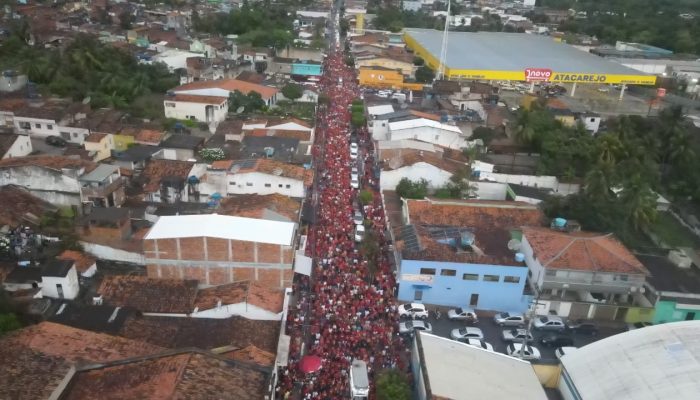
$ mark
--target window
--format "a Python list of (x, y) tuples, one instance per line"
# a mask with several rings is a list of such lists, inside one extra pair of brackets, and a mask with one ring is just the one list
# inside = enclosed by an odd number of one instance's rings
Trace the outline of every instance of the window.
[(488, 282), (497, 282), (500, 280), (500, 276), (498, 275), (484, 275), (483, 280), (483, 281)]
[(283, 184), (278, 184), (278, 188), (282, 188), (283, 186)]
[(422, 300), (423, 291), (421, 290), (415, 290), (414, 296), (414, 300), (418, 300), (418, 301)]
[(39, 123), (35, 123), (35, 128), (40, 129), (41, 129), (41, 124)]
[(441, 276), (456, 276), (456, 270), (452, 269), (441, 269)]
[(31, 129), (31, 124), (28, 122), (19, 122), (19, 127), (22, 129)]
[(233, 185), (232, 186), (237, 184), (234, 182), (230, 182), (229, 185)]
[(621, 281), (628, 281), (628, 275), (620, 275), (619, 274), (618, 279)]
[(270, 183), (266, 183), (264, 186), (267, 188), (271, 187), (271, 184)]
[(520, 282), (520, 277), (516, 276), (505, 276), (504, 279), (504, 283), (516, 283), (516, 284)]
[(176, 106), (175, 103), (171, 102), (166, 102), (166, 107), (173, 108)]
[(463, 276), (463, 280), (478, 280), (479, 276), (478, 274), (464, 273)]
[(246, 186), (251, 187), (253, 186), (253, 183), (249, 182), (246, 182)]
[(284, 187), (286, 187), (286, 189), (290, 189), (292, 187), (290, 186), (292, 185), (288, 184)]
[(546, 270), (546, 271), (545, 275), (548, 276), (556, 276), (556, 271), (554, 270)]
[(436, 273), (436, 269), (434, 268), (421, 268), (420, 270), (420, 274), (423, 275), (435, 275)]
[(51, 124), (47, 124), (47, 129), (49, 130), (53, 130), (53, 125)]

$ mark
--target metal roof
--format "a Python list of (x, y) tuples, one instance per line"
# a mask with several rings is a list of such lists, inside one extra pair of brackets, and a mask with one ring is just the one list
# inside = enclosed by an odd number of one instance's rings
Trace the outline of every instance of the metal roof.
[(79, 180), (85, 182), (102, 182), (118, 170), (118, 166), (106, 164), (99, 164), (96, 168), (88, 173), (81, 176)]
[(291, 222), (286, 222), (211, 214), (207, 215), (192, 215), (166, 216), (160, 217), (145, 237), (146, 240), (175, 238), (198, 237), (209, 237), (290, 246), (293, 242), (296, 224)]
[(648, 400), (657, 399), (696, 400), (700, 391), (700, 321), (684, 321), (650, 326), (616, 335), (579, 348), (576, 352), (562, 356), (563, 377), (578, 393), (582, 400)]
[[(486, 32), (450, 32), (448, 40), (446, 66), (451, 69), (503, 71), (523, 71), (527, 68), (548, 68), (560, 73), (599, 74), (642, 75), (646, 74), (586, 52), (577, 49), (572, 46), (554, 41), (551, 37), (520, 33)], [(439, 60), (443, 31), (424, 29), (407, 29), (405, 32), (427, 51)]]
[(423, 118), (417, 118), (408, 120), (394, 122), (390, 122), (389, 125), (391, 131), (395, 131), (404, 129), (423, 128), (434, 128), (446, 131), (456, 132), (454, 133), (462, 134), (462, 131), (458, 127), (451, 125), (444, 124), (439, 122)]

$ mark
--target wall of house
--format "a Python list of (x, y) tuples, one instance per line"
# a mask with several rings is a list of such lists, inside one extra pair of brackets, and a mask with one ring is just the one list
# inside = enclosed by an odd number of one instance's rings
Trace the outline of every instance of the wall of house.
[(555, 192), (563, 196), (578, 193), (581, 185), (573, 183), (565, 183), (559, 182), (555, 176), (520, 175), (506, 174), (497, 173), (484, 171), (480, 171), (479, 176), (480, 180), (486, 180), (503, 183), (510, 183), (547, 189), (551, 189)]
[(227, 194), (257, 194), (264, 195), (276, 193), (292, 197), (300, 198), (305, 196), (305, 186), (303, 180), (299, 180), (295, 179), (256, 172), (244, 173), (232, 174), (228, 176), (228, 185)]
[(394, 70), (400, 70), (403, 75), (412, 76), (414, 71), (414, 67), (413, 64), (387, 58), (371, 58), (373, 59), (356, 60), (355, 64), (357, 68), (358, 67), (379, 67), (388, 68)]
[(125, 250), (115, 248), (91, 242), (81, 241), (81, 244), (86, 252), (100, 259), (130, 263), (141, 265), (145, 265), (145, 259), (143, 254), (130, 252)]
[(580, 120), (583, 124), (586, 130), (591, 132), (593, 133), (597, 133), (599, 129), (601, 121), (601, 118), (596, 116), (581, 116)]
[(389, 128), (389, 140), (418, 140), (439, 145), (445, 147), (458, 150), (469, 146), (466, 139), (462, 134), (433, 127), (420, 126), (420, 127), (402, 129), (398, 130), (392, 130), (391, 125)]
[(476, 189), (476, 194), (479, 199), (486, 200), (505, 200), (507, 192), (507, 185), (502, 183), (487, 182), (481, 181), (476, 182), (472, 181), (471, 183)]
[(436, 189), (445, 185), (449, 180), (452, 174), (426, 162), (418, 162), (418, 163), (389, 171), (382, 170), (380, 180), (382, 190), (394, 190), (402, 178), (407, 178), (413, 180), (417, 180), (424, 177), (429, 183), (429, 188)]
[(374, 120), (369, 122), (369, 129), (373, 139), (376, 140), (387, 140), (389, 136), (389, 124), (387, 120)]
[(114, 146), (114, 150), (121, 151), (128, 149), (129, 145), (135, 142), (134, 137), (130, 135), (122, 134), (113, 135)]
[(403, 84), (404, 78), (402, 73), (397, 71), (383, 70), (377, 70), (369, 68), (360, 68), (358, 77), (360, 85), (372, 87), (391, 88), (400, 89)]
[(20, 167), (11, 167), (0, 169), (0, 186), (9, 184), (13, 184), (27, 188), (32, 194), (51, 203), (61, 206), (81, 205), (80, 185), (77, 179), (56, 171), (36, 166), (22, 166)]
[[(28, 134), (32, 137), (44, 138), (50, 136), (60, 136), (66, 140), (73, 143), (82, 144), (85, 138), (90, 133), (88, 129), (63, 126), (59, 126), (56, 121), (50, 120), (26, 117), (22, 117), (14, 116), (14, 126), (18, 133), (23, 134)], [(25, 124), (29, 124), (28, 129)]]
[(215, 318), (220, 319), (229, 318), (233, 316), (240, 316), (254, 320), (268, 320), (277, 321), (281, 320), (282, 313), (275, 313), (251, 304), (241, 303), (224, 305), (220, 307), (201, 311), (191, 314), (191, 317), (200, 318)]
[(255, 280), (268, 287), (275, 288), (285, 288), (290, 286), (293, 275), (292, 265), (293, 257), (293, 247), (206, 237), (195, 238), (184, 238), (149, 240), (144, 240), (144, 252), (148, 275), (157, 278), (196, 279), (207, 285), (217, 285), (248, 280)]
[(194, 150), (188, 149), (167, 148), (163, 148), (163, 159), (170, 160), (175, 160), (186, 161), (195, 157), (195, 153)]
[(228, 103), (226, 102), (220, 105), (216, 105), (200, 103), (196, 103), (170, 100), (166, 98), (164, 102), (165, 117), (184, 120), (194, 119), (200, 122), (208, 122), (207, 119), (206, 107), (210, 106), (214, 107), (212, 121), (220, 122), (225, 120), (228, 110)]
[(31, 141), (29, 135), (19, 135), (15, 141), (2, 158), (2, 159), (26, 156), (30, 154), (33, 150)]
[(659, 300), (656, 305), (656, 310), (652, 322), (656, 324), (661, 323), (681, 321), (689, 319), (694, 320), (700, 320), (700, 305), (694, 304), (680, 304), (672, 300)]
[[(527, 300), (523, 295), (524, 286), (527, 276), (527, 268), (520, 266), (505, 266), (412, 260), (402, 260), (399, 278), (399, 300), (405, 302), (415, 301), (427, 304), (456, 307), (467, 306), (481, 310), (504, 311), (525, 311), (528, 306)], [(472, 294), (478, 294), (478, 301), (476, 305), (469, 305)], [(477, 280), (464, 280), (464, 274), (479, 275)], [(498, 276), (498, 281), (485, 281), (484, 275)], [(442, 275), (444, 270), (455, 270), (455, 276)], [(425, 269), (435, 269), (435, 275), (425, 276)], [(503, 281), (506, 276), (517, 281), (517, 284)], [(429, 279), (430, 283), (419, 281), (418, 276)]]
[(94, 161), (98, 162), (110, 157), (111, 157), (111, 150), (114, 149), (114, 140), (112, 134), (108, 134), (108, 135), (98, 142), (84, 142), (84, 146), (85, 150), (90, 151), (94, 151), (95, 153)]
[(57, 285), (62, 285), (63, 299), (74, 299), (78, 296), (79, 290), (79, 282), (75, 267), (73, 265), (66, 277), (48, 277), (46, 276), (42, 277), (42, 282), (41, 291), (43, 296), (57, 299), (62, 297), (58, 293)]

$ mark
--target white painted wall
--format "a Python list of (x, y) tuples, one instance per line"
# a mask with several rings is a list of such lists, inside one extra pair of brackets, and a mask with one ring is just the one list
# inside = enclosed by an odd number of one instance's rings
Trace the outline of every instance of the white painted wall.
[(257, 194), (264, 195), (277, 193), (288, 196), (300, 198), (305, 196), (305, 189), (303, 180), (299, 180), (257, 172), (242, 173), (230, 174), (228, 177), (227, 194)]
[(21, 157), (29, 155), (33, 150), (32, 144), (29, 135), (18, 135), (17, 139), (4, 155), (0, 155), (4, 159), (8, 158)]
[(14, 126), (18, 133), (23, 134), (28, 134), (32, 137), (44, 138), (52, 135), (59, 136), (73, 143), (83, 144), (85, 137), (89, 135), (89, 130), (84, 128), (78, 128), (58, 125), (55, 120), (50, 120), (26, 117), (14, 116)]
[(573, 183), (562, 183), (554, 176), (519, 175), (505, 174), (481, 171), (479, 176), (481, 180), (489, 180), (494, 182), (520, 184), (526, 186), (550, 189), (561, 195), (565, 195), (578, 193), (581, 185)]
[(424, 178), (429, 181), (429, 188), (436, 189), (446, 184), (449, 180), (452, 174), (433, 165), (425, 162), (417, 162), (419, 163), (389, 171), (382, 170), (380, 178), (381, 186), (382, 190), (394, 190), (402, 178), (407, 178), (414, 181)]
[(82, 241), (80, 242), (85, 251), (98, 258), (103, 259), (131, 263), (141, 265), (145, 265), (145, 259), (143, 254), (129, 252), (124, 250), (113, 248), (108, 246)]
[(195, 154), (193, 150), (188, 149), (170, 148), (163, 148), (163, 158), (169, 160), (175, 160), (186, 161), (195, 158)]
[(389, 124), (387, 120), (374, 120), (370, 122), (371, 126), (369, 128), (373, 139), (379, 141), (386, 141), (389, 137)]
[(231, 304), (207, 310), (199, 311), (192, 313), (190, 317), (199, 318), (215, 318), (220, 319), (229, 318), (233, 316), (240, 316), (254, 320), (271, 320), (276, 321), (281, 320), (282, 313), (275, 313), (251, 304), (241, 303)]
[(519, 252), (524, 254), (525, 258), (525, 262), (531, 272), (531, 276), (528, 281), (529, 281), (531, 286), (542, 287), (543, 279), (544, 281), (545, 272), (544, 268), (538, 260), (536, 260), (533, 254), (533, 250), (526, 237), (523, 235)]
[(583, 116), (578, 119), (583, 123), (583, 124), (586, 130), (587, 130), (593, 133), (597, 133), (599, 129), (601, 121), (601, 117), (597, 116)]
[(475, 186), (476, 190), (476, 194), (479, 199), (486, 200), (497, 200), (501, 201), (506, 199), (507, 188), (507, 184), (491, 182), (476, 181), (472, 181), (471, 185)]
[[(185, 120), (194, 119), (200, 122), (210, 122), (214, 121), (219, 122), (225, 120), (228, 112), (228, 102), (218, 105), (198, 103), (168, 100), (167, 97), (164, 101), (165, 118), (171, 118)], [(211, 105), (214, 109), (212, 119), (211, 121), (207, 121), (206, 107)]]
[[(438, 128), (423, 126), (396, 130), (391, 128), (390, 125), (388, 139), (391, 140), (396, 140), (413, 139), (435, 144), (453, 149), (460, 149), (468, 147), (468, 143), (466, 138), (463, 134)], [(383, 140), (379, 139), (375, 138), (375, 140)]]
[(24, 187), (29, 190), (32, 194), (46, 201), (62, 206), (81, 205), (81, 187), (78, 181), (77, 176), (73, 177), (66, 174), (45, 168), (36, 166), (22, 166), (20, 167), (8, 167), (0, 170), (0, 186), (12, 184)]
[(59, 284), (62, 286), (63, 296), (64, 299), (74, 299), (78, 296), (79, 290), (79, 285), (78, 276), (75, 267), (73, 265), (66, 276), (67, 277), (53, 277), (43, 276), (42, 279), (41, 291), (43, 296), (59, 299), (60, 298), (57, 287)]

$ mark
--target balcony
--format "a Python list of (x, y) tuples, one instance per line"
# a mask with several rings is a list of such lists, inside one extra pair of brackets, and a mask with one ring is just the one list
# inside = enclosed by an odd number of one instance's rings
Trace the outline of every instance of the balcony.
[(542, 288), (547, 289), (552, 289), (583, 290), (592, 292), (609, 293), (616, 293), (618, 294), (631, 292), (640, 288), (644, 285), (644, 279), (631, 276), (626, 280), (618, 279), (610, 279), (610, 276), (603, 276), (591, 275), (587, 277), (545, 276), (542, 284)]

